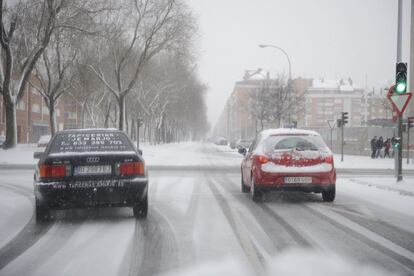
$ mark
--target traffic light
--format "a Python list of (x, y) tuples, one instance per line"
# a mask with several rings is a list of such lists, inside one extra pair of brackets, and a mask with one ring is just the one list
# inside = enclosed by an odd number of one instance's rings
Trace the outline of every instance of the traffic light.
[(408, 117), (407, 120), (407, 128), (409, 129), (413, 127), (414, 117)]
[(405, 94), (407, 91), (407, 63), (406, 63), (401, 62), (396, 64), (396, 82), (394, 90), (396, 94)]
[(342, 119), (337, 119), (337, 126), (338, 128), (342, 127)]
[(395, 150), (399, 148), (400, 147), (400, 143), (401, 139), (400, 137), (395, 137), (393, 141), (392, 140), (392, 145)]
[(348, 122), (348, 112), (342, 112), (342, 118), (341, 116), (342, 124), (343, 126), (347, 124)]

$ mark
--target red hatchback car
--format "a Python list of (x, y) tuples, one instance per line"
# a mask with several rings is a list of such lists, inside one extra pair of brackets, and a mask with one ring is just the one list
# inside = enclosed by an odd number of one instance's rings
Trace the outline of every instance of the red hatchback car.
[(322, 193), (323, 201), (332, 202), (335, 198), (336, 171), (334, 165), (333, 155), (331, 151), (317, 132), (307, 130), (293, 129), (271, 129), (260, 132), (247, 151), (245, 148), (238, 151), (245, 156), (242, 162), (241, 169), (241, 188), (243, 193), (251, 192), (253, 200), (260, 200), (264, 192), (274, 190), (314, 192), (315, 193)]

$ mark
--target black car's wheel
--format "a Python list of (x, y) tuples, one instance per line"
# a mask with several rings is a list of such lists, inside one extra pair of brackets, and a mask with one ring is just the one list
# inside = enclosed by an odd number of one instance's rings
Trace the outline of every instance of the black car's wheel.
[(335, 198), (336, 195), (335, 186), (334, 184), (333, 187), (325, 191), (322, 191), (322, 197), (324, 202), (333, 202)]
[(249, 193), (250, 191), (250, 187), (246, 185), (245, 185), (243, 177), (243, 172), (241, 172), (241, 189), (242, 193)]
[(44, 222), (51, 219), (51, 212), (50, 208), (46, 205), (42, 204), (36, 202), (35, 212), (36, 216), (36, 221), (39, 222)]
[(148, 209), (148, 194), (146, 193), (144, 197), (140, 200), (135, 203), (133, 207), (133, 213), (136, 218), (145, 218), (147, 217)]
[(252, 197), (253, 201), (257, 202), (261, 200), (263, 197), (263, 190), (262, 192), (258, 186), (256, 185), (254, 177), (252, 177), (250, 190)]

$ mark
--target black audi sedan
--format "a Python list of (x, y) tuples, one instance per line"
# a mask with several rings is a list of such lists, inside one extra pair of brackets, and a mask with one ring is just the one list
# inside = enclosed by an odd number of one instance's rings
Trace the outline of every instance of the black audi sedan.
[(100, 207), (132, 207), (134, 216), (138, 218), (143, 218), (147, 216), (148, 206), (148, 178), (142, 152), (136, 149), (134, 145), (124, 132), (114, 129), (82, 129), (78, 130), (67, 130), (59, 132), (53, 136), (46, 148), (45, 152), (34, 153), (34, 158), (40, 159), (36, 167), (34, 182), (36, 217), (37, 221), (42, 221), (51, 218), (51, 210), (58, 209)]

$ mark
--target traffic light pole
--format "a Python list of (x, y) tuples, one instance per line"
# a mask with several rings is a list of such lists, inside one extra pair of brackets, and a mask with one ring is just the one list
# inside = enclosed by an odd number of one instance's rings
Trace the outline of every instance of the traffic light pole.
[(407, 164), (409, 164), (409, 159), (410, 155), (409, 152), (410, 144), (409, 146), (410, 136), (410, 124), (407, 120)]
[[(397, 174), (397, 181), (401, 181), (402, 179), (402, 147), (403, 143), (402, 134), (402, 114), (399, 114), (398, 119), (397, 128), (398, 132), (398, 136), (400, 139), (398, 150), (398, 156), (396, 172)], [(398, 10), (397, 43), (397, 62), (401, 62), (402, 60), (402, 0), (398, 0)]]
[(344, 126), (342, 123), (341, 130), (341, 162), (343, 162), (344, 158), (343, 150), (344, 146)]
[(399, 145), (397, 151), (398, 151), (397, 158), (397, 181), (401, 181), (403, 179), (402, 174), (402, 156), (403, 150), (402, 152), (403, 144), (403, 139), (402, 114), (400, 114), (398, 118), (398, 129)]

